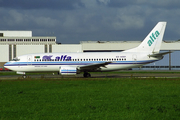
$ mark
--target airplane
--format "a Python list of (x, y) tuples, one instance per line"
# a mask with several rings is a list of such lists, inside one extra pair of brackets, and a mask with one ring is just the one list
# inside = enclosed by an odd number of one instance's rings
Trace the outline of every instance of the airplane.
[(140, 45), (134, 48), (120, 52), (104, 52), (72, 53), (48, 53), (30, 54), (19, 56), (15, 58), (11, 61), (5, 63), (4, 67), (10, 70), (18, 72), (16, 73), (18, 74), (22, 74), (25, 79), (26, 77), (26, 73), (31, 72), (57, 72), (62, 75), (75, 75), (84, 72), (83, 76), (86, 77), (91, 77), (91, 74), (88, 72), (110, 71), (115, 71), (122, 70), (139, 67), (162, 59), (164, 55), (169, 53), (170, 52), (159, 53), (164, 34), (166, 26), (166, 22), (158, 22), (157, 24), (141, 43)]

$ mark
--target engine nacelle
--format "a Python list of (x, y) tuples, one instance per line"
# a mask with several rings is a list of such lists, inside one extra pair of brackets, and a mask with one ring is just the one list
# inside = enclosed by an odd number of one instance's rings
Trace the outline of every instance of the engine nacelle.
[(59, 73), (62, 75), (74, 75), (78, 74), (78, 71), (76, 67), (66, 66), (61, 66), (60, 69)]

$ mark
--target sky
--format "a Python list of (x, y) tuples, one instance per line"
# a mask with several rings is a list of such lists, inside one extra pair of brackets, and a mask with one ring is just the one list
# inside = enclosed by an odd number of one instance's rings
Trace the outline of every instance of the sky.
[(175, 41), (180, 39), (180, 19), (179, 21), (180, 13), (180, 0), (114, 0), (0, 0), (0, 30), (29, 30), (33, 32), (33, 36), (56, 36), (57, 40), (57, 43), (68, 44), (78, 44), (82, 41), (142, 41), (155, 25), (160, 21), (167, 21), (167, 26), (166, 31), (164, 36), (164, 40), (167, 41), (171, 40)]

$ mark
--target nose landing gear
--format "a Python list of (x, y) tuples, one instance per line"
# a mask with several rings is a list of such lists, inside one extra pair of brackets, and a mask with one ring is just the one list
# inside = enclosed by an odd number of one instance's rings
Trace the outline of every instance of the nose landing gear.
[(23, 75), (22, 78), (25, 79), (28, 77), (25, 75)]

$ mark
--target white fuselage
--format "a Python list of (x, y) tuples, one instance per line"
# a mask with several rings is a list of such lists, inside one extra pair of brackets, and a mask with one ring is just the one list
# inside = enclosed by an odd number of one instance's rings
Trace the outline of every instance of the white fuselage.
[(166, 22), (158, 22), (158, 23), (145, 38), (140, 45), (135, 48), (130, 49), (122, 52), (108, 52), (74, 53), (49, 53), (35, 54), (31, 54), (20, 56), (9, 62), (3, 66), (11, 70), (16, 71), (20, 74), (24, 74), (26, 72), (54, 72), (56, 71), (63, 75), (73, 75), (77, 74), (81, 72), (84, 72), (84, 77), (90, 77), (90, 74), (87, 72), (96, 71), (111, 71), (127, 69), (141, 66), (150, 63), (154, 62), (158, 60), (162, 59), (163, 55), (168, 53), (159, 53), (164, 34), (166, 26)]
[[(89, 53), (51, 53), (35, 54), (31, 54), (20, 56), (15, 60), (9, 62), (4, 65), (7, 68), (14, 71), (21, 72), (45, 72), (45, 71), (49, 72), (53, 72), (57, 71), (57, 73), (62, 66), (67, 66), (76, 67), (78, 70), (78, 67), (93, 64), (108, 62), (112, 62), (104, 66), (99, 67), (101, 68), (95, 69), (91, 69), (87, 71), (111, 71), (127, 69), (137, 67), (156, 61), (160, 59), (161, 58), (148, 57), (148, 53), (144, 52), (139, 53), (137, 52), (130, 52), (132, 53), (124, 52), (97, 52)], [(84, 71), (79, 71), (82, 72)]]

